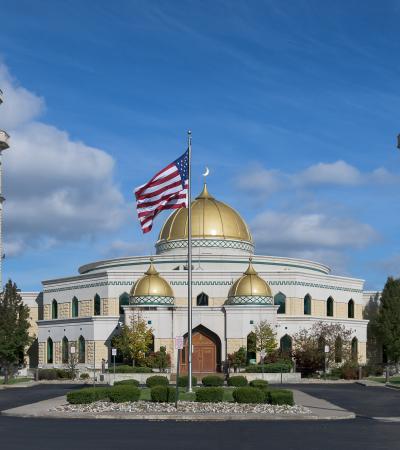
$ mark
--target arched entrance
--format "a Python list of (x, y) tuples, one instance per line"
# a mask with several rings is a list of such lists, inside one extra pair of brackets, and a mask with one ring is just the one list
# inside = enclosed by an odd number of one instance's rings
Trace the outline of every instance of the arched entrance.
[[(192, 358), (192, 373), (212, 373), (220, 370), (221, 362), (221, 341), (217, 334), (203, 326), (199, 325), (193, 329), (192, 336), (192, 345), (193, 349)], [(188, 369), (188, 351), (187, 332), (184, 338), (184, 347), (181, 352), (181, 357), (180, 364), (182, 373), (187, 373)]]

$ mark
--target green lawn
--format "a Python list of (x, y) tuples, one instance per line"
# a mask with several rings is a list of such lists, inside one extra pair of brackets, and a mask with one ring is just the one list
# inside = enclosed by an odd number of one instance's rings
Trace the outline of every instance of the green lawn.
[[(389, 382), (393, 384), (400, 384), (400, 376), (393, 376), (389, 378)], [(369, 377), (370, 380), (382, 383), (385, 383), (386, 380), (385, 377)]]
[[(186, 392), (186, 388), (179, 388), (179, 400), (186, 401), (195, 401), (195, 392), (199, 387), (194, 387), (194, 392), (190, 393)], [(232, 393), (234, 388), (228, 387), (224, 389), (224, 394), (223, 401), (232, 402), (233, 400)], [(142, 387), (141, 392), (140, 400), (150, 401), (150, 388), (143, 388)]]
[[(32, 381), (32, 379), (27, 377), (20, 377), (18, 378), (12, 378), (8, 380), (7, 384), (9, 385), (26, 382)], [(4, 384), (4, 378), (2, 378), (1, 381), (2, 384)]]

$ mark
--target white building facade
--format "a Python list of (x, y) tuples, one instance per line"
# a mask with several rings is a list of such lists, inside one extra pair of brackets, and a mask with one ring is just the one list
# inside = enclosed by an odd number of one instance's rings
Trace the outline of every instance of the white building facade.
[[(217, 372), (228, 354), (247, 346), (247, 337), (261, 320), (267, 320), (276, 331), (279, 344), (287, 346), (295, 333), (320, 321), (342, 324), (352, 332), (354, 349), (361, 364), (366, 362), (367, 321), (363, 319), (363, 309), (368, 298), (363, 292), (363, 280), (331, 275), (329, 267), (315, 262), (291, 258), (257, 255), (247, 225), (236, 211), (211, 196), (206, 187), (192, 205), (193, 269), (193, 372)], [(133, 313), (139, 310), (153, 331), (155, 351), (164, 345), (172, 357), (174, 371), (176, 360), (174, 337), (187, 335), (187, 209), (180, 209), (172, 213), (163, 226), (156, 244), (157, 253), (154, 257), (142, 256), (122, 258), (96, 262), (80, 267), (78, 276), (43, 281), (43, 316), (37, 321), (38, 363), (39, 367), (61, 367), (65, 364), (71, 344), (76, 346), (82, 370), (101, 366), (102, 360), (111, 360), (111, 342), (123, 324), (129, 324)], [(184, 371), (187, 363), (184, 350), (181, 361)]]

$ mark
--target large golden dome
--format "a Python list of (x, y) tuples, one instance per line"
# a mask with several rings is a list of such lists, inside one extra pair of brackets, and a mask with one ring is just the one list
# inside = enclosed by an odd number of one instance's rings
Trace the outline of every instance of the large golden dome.
[(234, 282), (229, 291), (228, 298), (226, 304), (235, 305), (251, 304), (258, 305), (269, 305), (273, 303), (272, 292), (270, 287), (267, 282), (260, 277), (254, 268), (250, 260), (248, 268), (240, 278)]
[(158, 272), (155, 268), (152, 262), (151, 262), (149, 267), (144, 276), (139, 279), (133, 286), (130, 293), (130, 297), (165, 297), (170, 298), (174, 297), (173, 291), (170, 285), (164, 278), (160, 276)]
[[(252, 244), (252, 237), (246, 224), (239, 214), (234, 209), (222, 202), (217, 200), (210, 195), (205, 183), (202, 193), (192, 202), (192, 238), (245, 241)], [(188, 235), (188, 213), (186, 208), (182, 208), (177, 210), (167, 219), (160, 232), (158, 242), (183, 239), (187, 239)]]

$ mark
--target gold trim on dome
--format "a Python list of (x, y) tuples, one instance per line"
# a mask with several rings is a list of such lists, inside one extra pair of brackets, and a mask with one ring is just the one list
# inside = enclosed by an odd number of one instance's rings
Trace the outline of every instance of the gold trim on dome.
[(133, 297), (155, 296), (166, 297), (175, 297), (172, 289), (168, 282), (162, 277), (161, 277), (153, 264), (152, 260), (149, 267), (145, 273), (145, 275), (138, 280), (131, 289), (130, 296)]
[[(205, 183), (202, 192), (192, 203), (192, 237), (204, 239), (210, 238), (219, 239), (227, 239), (243, 241), (252, 243), (252, 237), (246, 224), (238, 212), (224, 203), (215, 199), (208, 191)], [(177, 210), (171, 214), (164, 224), (160, 233), (158, 242), (169, 241), (181, 239), (187, 239), (188, 233), (188, 212), (187, 208), (182, 208)]]
[(270, 287), (267, 282), (260, 277), (254, 268), (250, 259), (248, 268), (240, 278), (234, 282), (232, 286), (229, 291), (228, 297), (248, 297), (252, 296), (261, 297), (272, 297), (272, 292)]

